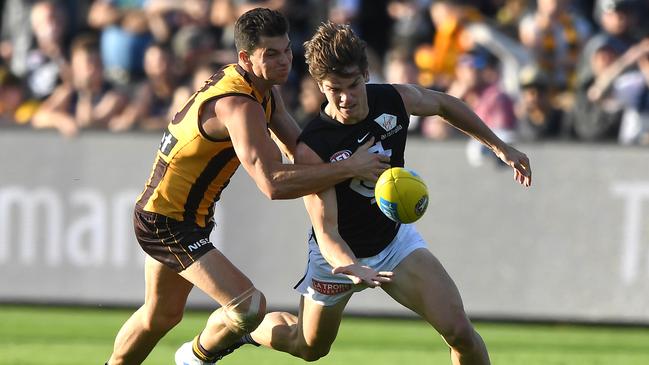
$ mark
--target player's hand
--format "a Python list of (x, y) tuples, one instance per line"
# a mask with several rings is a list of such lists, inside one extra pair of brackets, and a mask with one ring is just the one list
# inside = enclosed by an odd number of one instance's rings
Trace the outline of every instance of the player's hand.
[(356, 178), (365, 181), (376, 182), (383, 171), (391, 167), (389, 163), (390, 159), (389, 157), (381, 154), (373, 153), (368, 151), (374, 144), (374, 137), (371, 137), (355, 151), (353, 155), (345, 161), (349, 164), (350, 170)]
[(513, 168), (515, 180), (525, 187), (529, 187), (532, 182), (532, 172), (529, 160), (525, 154), (510, 146), (506, 145), (504, 149), (500, 151), (496, 151), (496, 155), (504, 162), (508, 165)]
[(332, 271), (333, 274), (344, 274), (352, 280), (354, 284), (364, 284), (371, 288), (379, 286), (383, 283), (387, 283), (391, 282), (391, 277), (393, 276), (393, 272), (389, 271), (384, 271), (378, 272), (367, 266), (356, 264), (351, 264), (351, 265), (335, 267)]

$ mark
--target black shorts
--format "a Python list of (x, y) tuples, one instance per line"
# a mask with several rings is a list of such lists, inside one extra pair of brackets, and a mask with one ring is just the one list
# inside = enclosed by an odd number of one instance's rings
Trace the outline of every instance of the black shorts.
[(205, 227), (201, 227), (193, 223), (177, 221), (169, 217), (135, 208), (134, 215), (134, 227), (136, 237), (141, 247), (148, 255), (177, 272), (184, 270), (214, 247), (209, 238), (214, 225), (213, 221)]

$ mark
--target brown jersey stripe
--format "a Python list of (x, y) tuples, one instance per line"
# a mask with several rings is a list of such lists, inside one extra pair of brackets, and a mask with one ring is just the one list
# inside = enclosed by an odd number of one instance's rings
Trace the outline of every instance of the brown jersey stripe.
[(195, 92), (191, 97), (185, 104), (181, 110), (174, 115), (172, 122), (174, 125), (179, 123), (183, 120), (193, 104), (196, 98), (200, 93), (204, 92), (212, 86), (219, 82), (225, 75), (225, 67), (219, 70), (218, 72), (213, 75), (207, 80), (205, 82), (201, 89)]
[[(184, 207), (184, 211), (183, 220), (190, 222), (194, 222), (199, 205), (210, 185), (229, 161), (236, 157), (236, 154), (234, 148), (230, 147), (221, 151), (210, 160), (195, 181), (190, 190)], [(207, 221), (210, 217), (206, 217)]]
[(145, 190), (140, 199), (136, 204), (137, 208), (143, 209), (152, 195), (154, 191), (160, 183), (167, 169), (168, 165), (166, 161), (158, 156), (156, 158), (156, 163), (150, 180), (147, 185)]
[(216, 202), (220, 200), (221, 193), (222, 193), (229, 184), (231, 180), (230, 178), (223, 183), (223, 187), (222, 188), (217, 194), (214, 199), (214, 202)]
[(209, 221), (210, 218), (214, 216), (215, 204), (215, 203), (219, 201), (222, 193), (229, 184), (231, 180), (232, 179), (227, 179), (223, 184), (222, 188), (218, 192), (213, 200), (213, 203), (209, 206), (205, 224), (207, 225)]

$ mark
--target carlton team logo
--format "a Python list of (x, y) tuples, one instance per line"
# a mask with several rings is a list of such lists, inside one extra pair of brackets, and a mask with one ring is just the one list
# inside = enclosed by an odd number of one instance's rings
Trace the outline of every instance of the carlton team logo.
[(312, 286), (314, 290), (322, 294), (327, 295), (334, 295), (343, 293), (351, 290), (352, 286), (351, 284), (342, 283), (324, 282), (319, 281), (312, 278)]
[(344, 160), (348, 158), (352, 155), (352, 152), (348, 150), (342, 150), (344, 151), (339, 151), (333, 154), (330, 158), (330, 162), (335, 162)]

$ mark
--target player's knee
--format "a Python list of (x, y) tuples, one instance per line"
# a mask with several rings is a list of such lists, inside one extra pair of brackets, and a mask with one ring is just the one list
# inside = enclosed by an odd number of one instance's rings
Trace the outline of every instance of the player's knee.
[(253, 287), (221, 308), (223, 311), (223, 321), (230, 331), (234, 333), (249, 333), (258, 327), (264, 317), (266, 309), (266, 300), (264, 294)]
[(330, 346), (305, 346), (300, 349), (299, 355), (304, 361), (311, 362), (316, 361), (325, 356), (329, 353)]
[(442, 335), (449, 346), (461, 353), (474, 351), (473, 350), (478, 347), (479, 337), (473, 326), (466, 316), (459, 316)]
[(175, 326), (182, 320), (183, 314), (183, 310), (175, 311), (171, 310), (169, 311), (161, 311), (153, 312), (146, 316), (143, 321), (144, 326), (147, 331), (154, 332), (165, 333), (170, 330)]

